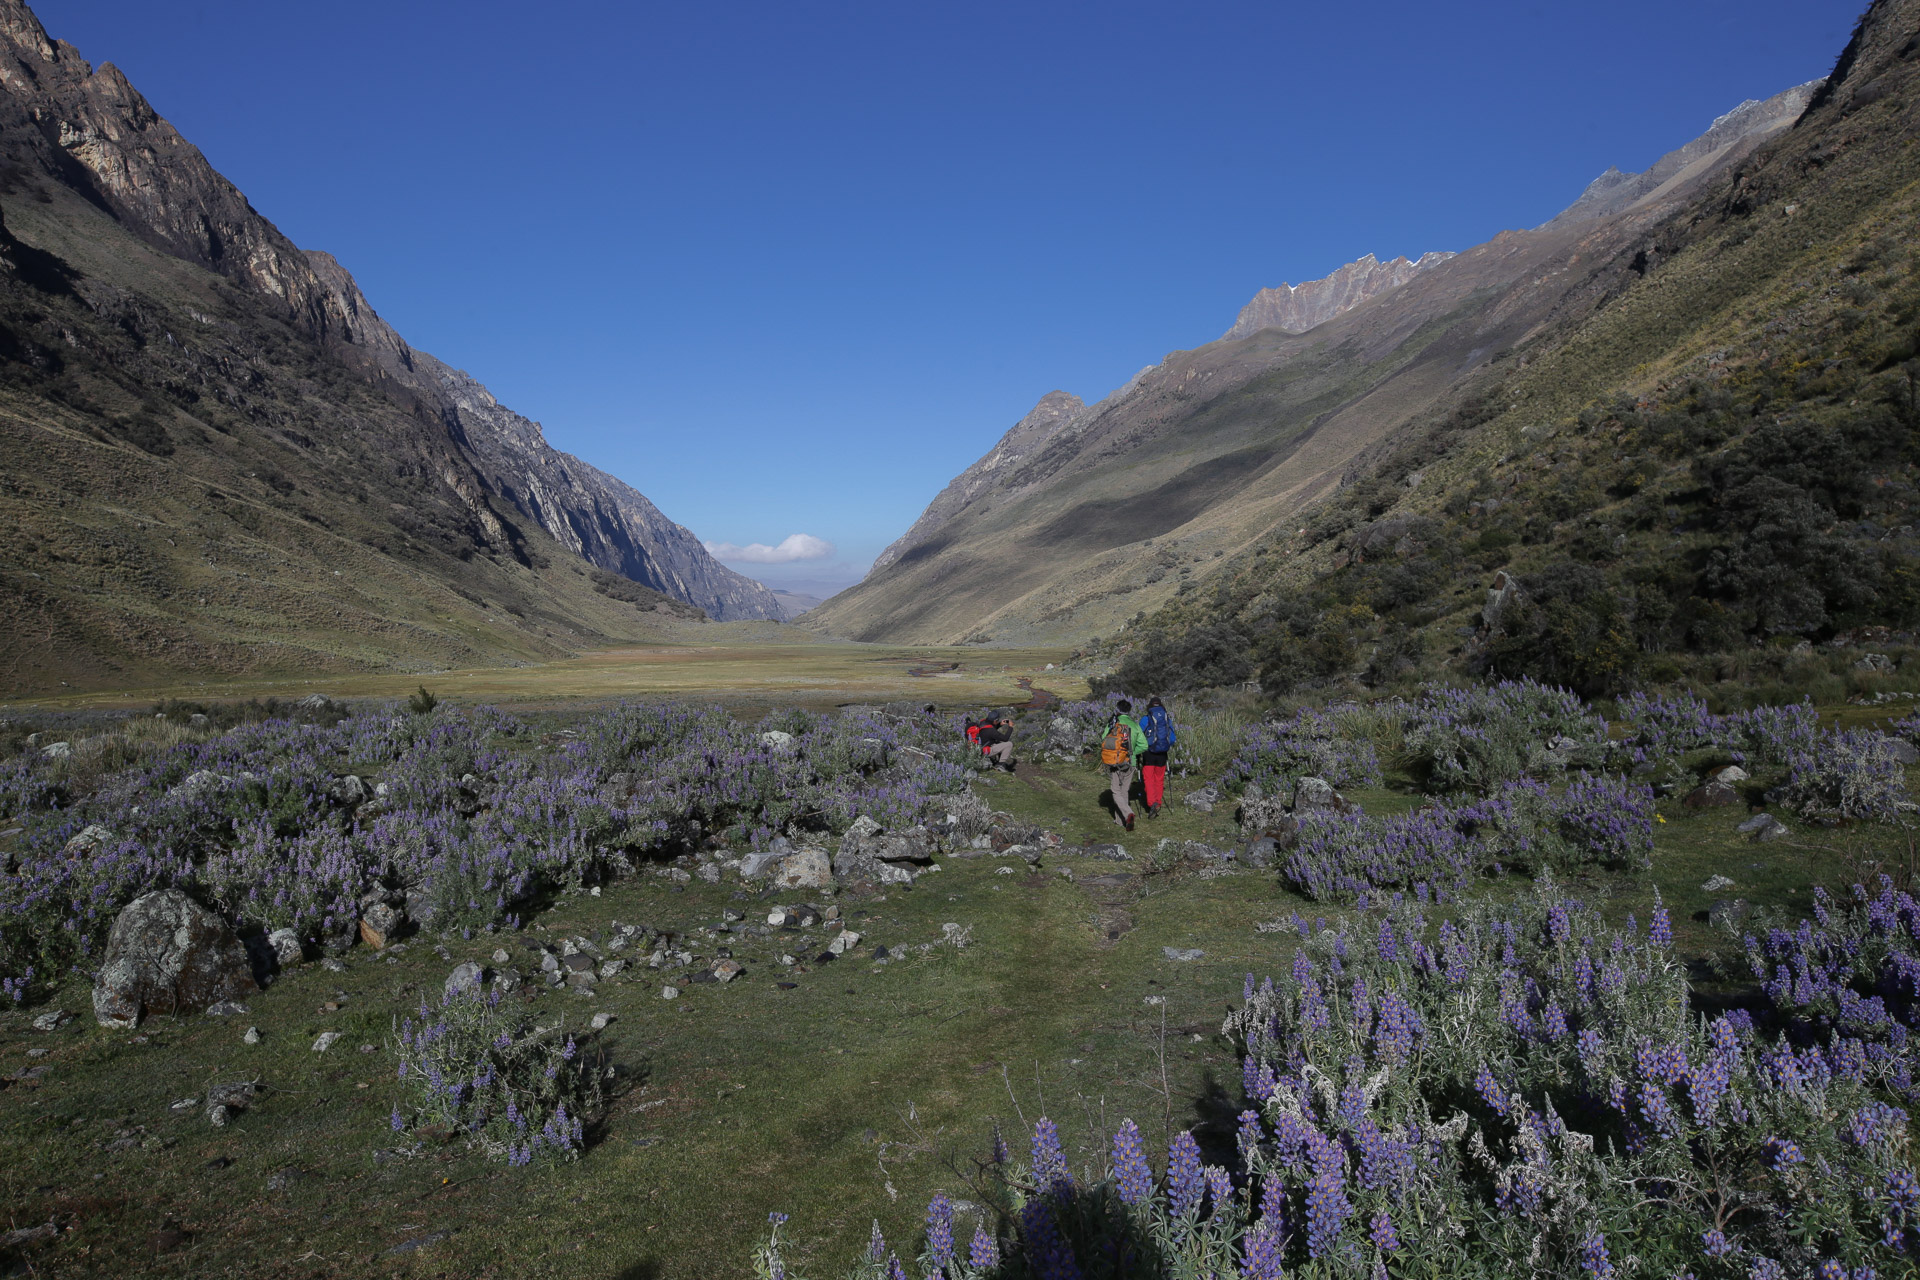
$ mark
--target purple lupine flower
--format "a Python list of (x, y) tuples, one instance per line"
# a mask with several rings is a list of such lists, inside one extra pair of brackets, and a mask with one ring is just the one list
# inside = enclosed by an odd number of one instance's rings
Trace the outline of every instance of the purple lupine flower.
[(1610, 1261), (1604, 1238), (1595, 1232), (1587, 1236), (1582, 1244), (1580, 1261), (1582, 1269), (1595, 1280), (1610, 1280), (1615, 1273)]
[(1198, 1211), (1204, 1186), (1198, 1145), (1190, 1132), (1183, 1131), (1175, 1136), (1170, 1150), (1168, 1168), (1168, 1190), (1171, 1214), (1176, 1217), (1185, 1217)]
[(931, 1259), (936, 1268), (944, 1268), (954, 1260), (953, 1219), (953, 1207), (944, 1192), (937, 1192), (930, 1203), (927, 1215), (928, 1248)]
[(1310, 1256), (1317, 1258), (1329, 1251), (1353, 1210), (1345, 1194), (1344, 1156), (1339, 1146), (1309, 1125), (1305, 1136), (1312, 1173), (1307, 1192), (1308, 1244)]
[(1284, 1242), (1278, 1226), (1264, 1218), (1248, 1232), (1243, 1241), (1243, 1256), (1240, 1272), (1242, 1280), (1283, 1280), (1283, 1258)]
[(1032, 1171), (1036, 1184), (1045, 1194), (1066, 1194), (1072, 1190), (1072, 1180), (1060, 1142), (1057, 1127), (1049, 1118), (1041, 1117), (1035, 1124), (1032, 1140)]
[(969, 1246), (969, 1265), (976, 1270), (984, 1271), (999, 1265), (1000, 1261), (998, 1246), (995, 1238), (986, 1232), (984, 1226), (976, 1225), (976, 1229)]
[(1704, 1250), (1709, 1257), (1718, 1258), (1726, 1255), (1734, 1250), (1734, 1246), (1730, 1243), (1720, 1229), (1714, 1228), (1702, 1233), (1702, 1241)]
[(1399, 1248), (1399, 1241), (1389, 1213), (1383, 1210), (1373, 1216), (1370, 1226), (1370, 1237), (1376, 1248), (1383, 1253), (1391, 1253)]
[(1131, 1119), (1125, 1119), (1115, 1133), (1112, 1142), (1112, 1158), (1115, 1181), (1120, 1198), (1125, 1205), (1135, 1206), (1145, 1203), (1152, 1195), (1153, 1179), (1151, 1170), (1145, 1158), (1139, 1129)]
[(393, 1110), (390, 1119), (390, 1125), (393, 1132), (400, 1132), (404, 1130), (405, 1124), (399, 1109), (396, 1104)]
[(1649, 932), (1649, 939), (1654, 946), (1663, 947), (1670, 946), (1673, 938), (1668, 910), (1656, 890), (1655, 896), (1656, 901)]
[(1206, 1166), (1203, 1170), (1207, 1186), (1212, 1202), (1212, 1212), (1218, 1214), (1231, 1203), (1233, 1197), (1231, 1177), (1226, 1169), (1218, 1166)]
[(876, 1263), (883, 1262), (887, 1254), (885, 1242), (877, 1220), (873, 1219), (872, 1224), (869, 1245), (868, 1256), (869, 1260)]

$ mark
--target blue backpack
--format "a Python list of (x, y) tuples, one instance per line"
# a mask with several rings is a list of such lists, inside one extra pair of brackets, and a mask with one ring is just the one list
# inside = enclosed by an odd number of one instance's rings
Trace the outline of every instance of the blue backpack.
[(1165, 707), (1154, 707), (1148, 709), (1141, 721), (1141, 728), (1147, 739), (1149, 752), (1165, 752), (1171, 750), (1177, 739), (1177, 734)]

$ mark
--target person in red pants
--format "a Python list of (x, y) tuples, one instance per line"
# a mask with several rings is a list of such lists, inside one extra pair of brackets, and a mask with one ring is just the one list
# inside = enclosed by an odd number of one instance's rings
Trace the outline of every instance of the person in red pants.
[(1177, 737), (1171, 718), (1160, 698), (1151, 697), (1138, 725), (1147, 740), (1147, 749), (1140, 757), (1142, 781), (1149, 818), (1157, 817), (1164, 805), (1164, 784), (1168, 757)]

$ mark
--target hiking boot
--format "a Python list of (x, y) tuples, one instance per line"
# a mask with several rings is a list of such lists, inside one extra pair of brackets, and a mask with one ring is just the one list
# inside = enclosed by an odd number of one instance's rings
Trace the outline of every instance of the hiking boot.
[(1124, 816), (1123, 821), (1123, 825), (1125, 830), (1130, 832), (1134, 830), (1135, 824), (1135, 820), (1133, 815), (1129, 814)]

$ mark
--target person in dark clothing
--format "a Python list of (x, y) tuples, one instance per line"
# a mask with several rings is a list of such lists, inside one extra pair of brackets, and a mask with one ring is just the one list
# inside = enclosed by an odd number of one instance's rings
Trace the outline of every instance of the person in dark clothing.
[(1139, 757), (1142, 783), (1145, 794), (1147, 817), (1157, 818), (1164, 806), (1164, 783), (1169, 754), (1175, 740), (1175, 732), (1171, 719), (1158, 696), (1150, 698), (1146, 711), (1140, 719), (1140, 728), (1147, 740), (1147, 748)]
[(1015, 772), (1013, 740), (1013, 727), (1011, 718), (1003, 717), (999, 721), (990, 723), (981, 728), (978, 740), (988, 758), (997, 766), (1009, 772)]

